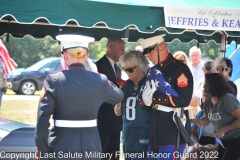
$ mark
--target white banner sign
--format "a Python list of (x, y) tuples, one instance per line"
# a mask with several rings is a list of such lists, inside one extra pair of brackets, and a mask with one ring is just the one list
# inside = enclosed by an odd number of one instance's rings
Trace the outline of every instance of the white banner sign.
[(240, 9), (236, 9), (216, 8), (192, 7), (182, 6), (173, 6), (167, 5), (165, 6), (164, 7), (165, 21), (165, 25), (166, 27), (177, 28), (192, 29), (207, 30), (215, 30), (234, 31), (240, 31)]

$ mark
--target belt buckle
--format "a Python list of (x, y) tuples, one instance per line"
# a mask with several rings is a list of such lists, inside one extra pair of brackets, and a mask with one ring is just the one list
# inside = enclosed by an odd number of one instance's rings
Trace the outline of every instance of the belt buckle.
[(180, 117), (179, 118), (182, 123), (186, 121), (186, 118)]
[(153, 108), (154, 110), (158, 110), (158, 106), (160, 106), (158, 104), (154, 104)]

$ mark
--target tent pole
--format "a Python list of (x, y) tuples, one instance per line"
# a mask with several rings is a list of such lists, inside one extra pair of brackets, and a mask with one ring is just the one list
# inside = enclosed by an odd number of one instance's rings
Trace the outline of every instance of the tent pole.
[(128, 40), (129, 36), (129, 28), (128, 26), (125, 30), (125, 39)]
[(7, 44), (9, 42), (9, 38), (10, 30), (10, 20), (8, 20), (7, 35)]
[(197, 48), (199, 48), (200, 38), (198, 34), (198, 38), (197, 42), (198, 40), (197, 44)]
[(221, 51), (220, 49), (221, 55), (219, 56), (224, 57), (225, 57), (226, 47), (226, 35), (223, 31), (221, 37)]

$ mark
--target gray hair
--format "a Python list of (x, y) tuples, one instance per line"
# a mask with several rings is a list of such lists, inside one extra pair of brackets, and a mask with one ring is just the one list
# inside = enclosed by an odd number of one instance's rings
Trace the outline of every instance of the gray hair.
[(109, 38), (107, 43), (106, 46), (107, 47), (113, 45), (117, 42), (121, 42), (125, 43), (121, 38), (117, 37), (112, 37), (110, 38)]
[(228, 67), (225, 60), (223, 59), (225, 58), (220, 57), (215, 59), (216, 65), (221, 65), (225, 67)]
[(132, 63), (136, 64), (138, 69), (146, 75), (149, 69), (150, 69), (148, 60), (145, 57), (140, 51), (130, 50), (132, 51), (127, 52), (121, 56), (119, 60), (123, 67), (124, 66), (127, 64), (134, 64)]
[(192, 46), (194, 47), (190, 48), (189, 53), (189, 55), (193, 53), (193, 52), (197, 52), (201, 54), (202, 56), (202, 53), (199, 47), (198, 49), (196, 46)]

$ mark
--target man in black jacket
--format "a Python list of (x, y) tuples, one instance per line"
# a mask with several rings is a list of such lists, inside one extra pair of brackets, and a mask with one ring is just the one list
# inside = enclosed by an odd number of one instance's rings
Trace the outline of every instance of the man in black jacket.
[[(116, 116), (114, 112), (114, 106), (111, 105), (106, 103), (103, 103), (99, 109), (98, 116), (98, 128), (102, 145), (102, 152), (105, 153), (110, 153), (113, 155), (112, 159), (119, 159), (119, 157), (115, 156), (116, 151), (119, 151), (120, 141), (121, 121), (121, 117)], [(108, 40), (106, 47), (107, 49), (106, 55), (105, 55), (99, 60), (96, 63), (98, 70), (98, 72), (106, 75), (110, 81), (111, 81), (116, 85), (118, 86), (117, 81), (117, 79), (121, 79), (121, 71), (119, 67), (117, 67), (116, 62), (118, 62), (121, 55), (124, 54), (125, 50), (125, 42), (121, 39), (117, 37), (113, 37)]]

